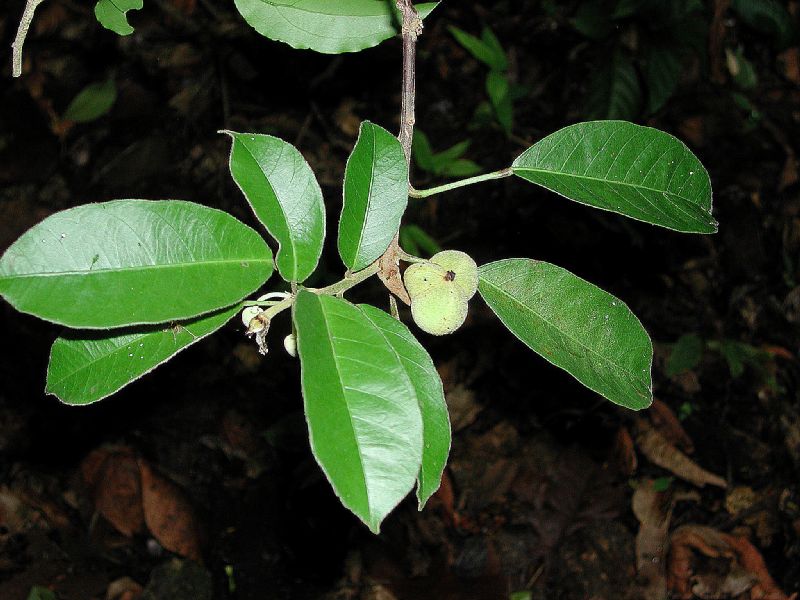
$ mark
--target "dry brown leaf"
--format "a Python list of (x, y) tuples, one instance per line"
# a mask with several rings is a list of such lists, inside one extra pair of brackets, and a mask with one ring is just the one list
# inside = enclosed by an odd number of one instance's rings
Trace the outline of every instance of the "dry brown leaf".
[(121, 533), (129, 537), (142, 530), (144, 519), (141, 498), (141, 487), (138, 464), (134, 453), (130, 448), (120, 447), (106, 447), (93, 451), (83, 462), (80, 469), (95, 509)]
[(795, 184), (800, 180), (800, 173), (798, 173), (798, 163), (796, 155), (792, 152), (787, 155), (787, 157), (780, 178), (778, 187), (778, 191), (781, 192)]
[(795, 46), (786, 50), (777, 56), (783, 67), (784, 75), (788, 80), (796, 84), (800, 85), (800, 48)]
[(451, 478), (445, 469), (442, 475), (441, 485), (431, 499), (429, 506), (437, 505), (441, 506), (445, 519), (450, 526), (456, 526), (458, 520), (458, 516), (455, 509), (455, 494)]
[(14, 534), (22, 532), (25, 529), (27, 522), (25, 515), (27, 508), (18, 495), (6, 486), (0, 487), (0, 527), (4, 527), (8, 534)]
[(683, 139), (687, 139), (692, 145), (700, 147), (705, 144), (706, 137), (705, 130), (705, 120), (700, 116), (686, 118), (679, 126), (679, 130)]
[[(669, 575), (668, 585), (681, 598), (688, 600), (693, 594), (703, 598), (718, 598), (738, 596), (749, 589), (752, 600), (790, 600), (770, 576), (762, 557), (756, 548), (746, 538), (730, 535), (705, 526), (687, 525), (676, 530), (672, 535), (668, 569)], [(732, 561), (726, 574), (695, 573), (693, 567), (694, 551), (711, 558), (727, 558)]]
[(199, 562), (201, 561), (201, 539), (200, 530), (192, 507), (178, 486), (153, 470), (146, 460), (140, 459), (139, 466), (141, 477), (142, 503), (145, 523), (153, 535), (167, 550)]
[(633, 440), (627, 428), (623, 426), (619, 428), (615, 437), (614, 447), (612, 451), (614, 464), (617, 465), (621, 473), (627, 476), (631, 476), (635, 473), (638, 466), (638, 458), (635, 451)]
[(129, 577), (123, 577), (110, 583), (106, 592), (105, 600), (135, 600), (141, 596), (143, 592), (142, 586)]
[(637, 419), (637, 427), (636, 444), (643, 455), (655, 464), (671, 472), (677, 476), (699, 487), (703, 487), (708, 484), (724, 488), (728, 487), (726, 481), (721, 477), (703, 469), (669, 442), (662, 434), (643, 419)]
[(668, 577), (667, 581), (668, 589), (673, 590), (680, 599), (689, 600), (693, 595), (691, 581), (693, 574), (693, 551), (698, 551), (706, 556), (714, 558), (721, 556), (730, 549), (721, 534), (712, 528), (692, 525), (688, 525), (679, 528), (672, 533), (667, 570)]
[(737, 598), (752, 588), (756, 579), (749, 573), (734, 563), (728, 572), (723, 574), (714, 572), (696, 574), (693, 578), (692, 593), (703, 600), (718, 600), (722, 598)]
[(756, 548), (745, 538), (723, 534), (724, 538), (732, 549), (736, 552), (738, 561), (744, 571), (752, 575), (756, 582), (751, 591), (751, 598), (762, 600), (789, 600), (785, 593), (780, 590), (768, 571), (762, 557)]
[(398, 239), (396, 235), (388, 249), (380, 259), (378, 277), (384, 284), (389, 291), (408, 306), (411, 304), (411, 300), (403, 283), (399, 267), (399, 247), (397, 241)]
[(633, 492), (632, 509), (640, 524), (635, 543), (637, 573), (644, 582), (642, 592), (646, 600), (665, 600), (667, 588), (665, 562), (669, 528), (673, 505), (672, 495), (666, 492), (659, 492), (654, 489), (651, 481), (645, 481)]
[(649, 410), (648, 414), (654, 426), (667, 441), (689, 454), (694, 452), (693, 442), (682, 426), (679, 420), (668, 406), (661, 401), (656, 399)]

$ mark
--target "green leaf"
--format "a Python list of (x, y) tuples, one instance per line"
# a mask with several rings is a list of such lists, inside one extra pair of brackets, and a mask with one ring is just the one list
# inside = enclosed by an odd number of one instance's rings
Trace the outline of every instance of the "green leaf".
[(679, 82), (682, 71), (682, 61), (681, 52), (672, 46), (649, 46), (645, 54), (645, 65), (644, 74), (647, 85), (648, 98), (647, 105), (647, 113), (651, 114), (660, 110), (673, 94)]
[(377, 260), (386, 250), (399, 229), (401, 220), (408, 203), (409, 174), (404, 151), (398, 139), (383, 128), (367, 121), (361, 124), (359, 137), (347, 163), (344, 182), (344, 201), (339, 227), (338, 246), (341, 259), (351, 271), (361, 270)]
[(417, 128), (414, 134), (414, 139), (412, 147), (412, 155), (417, 166), (425, 171), (435, 175), (442, 175), (450, 177), (467, 177), (482, 172), (481, 167), (472, 161), (461, 158), (471, 146), (471, 140), (465, 140), (454, 145), (450, 148), (438, 153), (434, 152), (426, 135)]
[[(399, 14), (393, 2), (383, 0), (235, 0), (236, 7), (249, 25), (265, 37), (286, 43), (297, 49), (308, 49), (330, 54), (358, 51), (375, 46), (399, 33)], [(436, 2), (416, 4), (421, 17), (425, 18), (437, 6)]]
[(504, 70), (508, 68), (508, 60), (507, 55), (502, 45), (490, 27), (486, 26), (482, 29), (481, 39), (485, 45), (489, 47), (497, 57), (502, 57), (502, 63), (498, 63), (498, 67), (501, 64), (506, 65), (500, 68)]
[(107, 333), (78, 331), (66, 333), (54, 341), (48, 366), (46, 392), (57, 397), (67, 405), (87, 405), (107, 397), (156, 368), (182, 350), (218, 330), (239, 312), (239, 305), (192, 320), (167, 326), (145, 327)]
[(84, 205), (53, 214), (20, 237), (0, 259), (0, 294), (17, 309), (44, 319), (74, 328), (101, 329), (188, 319), (232, 305), (259, 288), (271, 275), (273, 268), (271, 251), (258, 233), (224, 212), (184, 201), (117, 200), (110, 202)]
[(487, 77), (486, 83), (486, 87), (496, 118), (505, 132), (509, 135), (513, 130), (513, 123), (514, 117), (513, 108), (513, 104), (510, 93), (511, 89), (510, 82), (505, 74), (495, 71), (491, 71)]
[(455, 178), (462, 177), (469, 177), (481, 173), (483, 170), (481, 166), (470, 160), (460, 159), (449, 163), (444, 167), (442, 169), (442, 175)]
[(709, 176), (700, 162), (684, 144), (669, 134), (650, 128), (620, 121), (596, 121), (569, 126), (541, 140), (520, 156), (512, 166), (514, 174), (577, 202), (617, 213), (642, 221), (683, 232), (714, 233), (718, 225), (711, 216), (712, 192)]
[(412, 357), (398, 355), (397, 350), (387, 341), (385, 333), (374, 324), (363, 310), (341, 299), (300, 290), (294, 305), (294, 318), (301, 364), (301, 380), (312, 451), (344, 506), (358, 516), (376, 534), (384, 518), (410, 491), (419, 475), (423, 457), (423, 422), (418, 394), (405, 363)]
[(481, 266), (479, 289), (482, 297), (511, 332), (526, 345), (553, 364), (565, 370), (586, 386), (615, 403), (634, 410), (646, 408), (652, 403), (651, 369), (653, 352), (651, 340), (639, 321), (623, 302), (592, 284), (552, 264), (526, 259), (507, 259)]
[(589, 83), (589, 92), (587, 100), (587, 112), (591, 118), (602, 119), (631, 119), (637, 116), (641, 108), (642, 102), (642, 92), (637, 73), (632, 61), (622, 52), (618, 50), (596, 70)]
[(92, 84), (83, 89), (70, 103), (66, 109), (63, 118), (77, 123), (91, 122), (107, 114), (113, 106), (117, 97), (117, 90), (113, 77), (104, 82)]
[(448, 149), (438, 153), (434, 157), (434, 164), (436, 168), (443, 169), (454, 161), (460, 158), (464, 155), (471, 145), (471, 140), (465, 140), (452, 146)]
[(132, 26), (128, 23), (126, 13), (130, 10), (137, 10), (143, 8), (143, 0), (99, 0), (95, 6), (95, 15), (98, 22), (104, 27), (115, 32), (120, 35), (125, 36), (130, 35), (134, 30)]
[(495, 70), (504, 71), (508, 68), (508, 61), (505, 53), (496, 37), (488, 27), (484, 28), (482, 35), (483, 39), (478, 38), (454, 26), (450, 26), (448, 29), (460, 45), (464, 48), (475, 58)]
[(412, 144), (412, 156), (417, 166), (425, 171), (432, 172), (434, 168), (434, 154), (427, 135), (419, 128), (415, 128)]
[(733, 0), (731, 7), (747, 25), (763, 33), (774, 37), (781, 47), (789, 46), (797, 40), (798, 28), (795, 19), (778, 0)]
[(703, 356), (704, 346), (703, 340), (695, 334), (687, 334), (680, 337), (673, 347), (666, 364), (666, 372), (667, 376), (672, 377), (693, 369), (699, 364)]
[(444, 249), (430, 235), (417, 225), (410, 224), (401, 227), (399, 240), (402, 248), (406, 251), (416, 256), (421, 256), (424, 251), (429, 257), (442, 251)]
[(245, 196), (257, 217), (280, 245), (275, 260), (281, 276), (288, 281), (303, 282), (315, 270), (322, 252), (325, 235), (325, 208), (321, 189), (311, 168), (297, 149), (288, 143), (274, 136), (226, 131), (233, 139), (230, 161), (230, 170), (233, 178)]
[(57, 597), (54, 592), (49, 589), (45, 587), (39, 586), (33, 586), (30, 591), (27, 600), (57, 600)]
[(414, 389), (422, 417), (423, 429), (423, 441), (422, 462), (418, 478), (417, 495), (420, 511), (431, 496), (438, 490), (449, 452), (451, 440), (450, 421), (441, 380), (430, 356), (404, 324), (383, 311), (368, 305), (360, 305), (359, 309), (383, 335), (386, 341), (392, 348), (399, 359)]

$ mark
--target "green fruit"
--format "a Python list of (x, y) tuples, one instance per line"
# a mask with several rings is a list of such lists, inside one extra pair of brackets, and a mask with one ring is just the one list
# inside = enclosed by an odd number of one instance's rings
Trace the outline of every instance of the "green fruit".
[(424, 331), (430, 334), (439, 336), (450, 334), (459, 328), (465, 322), (468, 311), (468, 302), (463, 296), (461, 290), (449, 284), (434, 288), (416, 297), (412, 296), (411, 312), (415, 323)]
[(446, 271), (454, 284), (461, 289), (467, 300), (471, 299), (477, 291), (478, 287), (478, 268), (476, 263), (470, 256), (463, 252), (455, 250), (447, 250), (438, 253), (431, 258), (431, 263), (438, 265)]
[(447, 271), (441, 267), (430, 262), (414, 263), (406, 269), (403, 277), (405, 286), (412, 301), (417, 297), (436, 289), (441, 289), (448, 287), (447, 275)]

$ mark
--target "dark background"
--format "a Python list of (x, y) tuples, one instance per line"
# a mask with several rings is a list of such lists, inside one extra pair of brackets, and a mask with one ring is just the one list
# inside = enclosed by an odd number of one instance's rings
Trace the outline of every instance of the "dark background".
[[(709, 169), (720, 232), (712, 237), (679, 234), (580, 206), (515, 179), (488, 183), (411, 204), (406, 220), (424, 228), (444, 247), (466, 250), (480, 263), (516, 255), (555, 262), (623, 299), (640, 318), (656, 344), (655, 395), (677, 414), (695, 445), (694, 461), (728, 481), (728, 490), (692, 487), (640, 455), (638, 470), (615, 455), (636, 422), (527, 350), (497, 323), (482, 302), (474, 300), (467, 326), (445, 340), (421, 337), (443, 374), (456, 427), (446, 493), (420, 515), (408, 500), (389, 519), (376, 539), (339, 504), (310, 456), (302, 418), (297, 364), (279, 348), (289, 324), (275, 324), (270, 355), (261, 360), (235, 322), (115, 396), (88, 408), (68, 408), (43, 393), (49, 346), (60, 330), (0, 303), (0, 498), (17, 497), (38, 520), (19, 531), (0, 529), (0, 599), (26, 598), (31, 585), (51, 586), (63, 600), (102, 598), (109, 581), (128, 575), (145, 586), (169, 554), (147, 532), (123, 540), (101, 525), (76, 469), (88, 453), (109, 444), (130, 448), (183, 488), (204, 533), (204, 566), (193, 585), (213, 587), (213, 598), (507, 598), (512, 591), (531, 590), (532, 598), (648, 598), (636, 577), (634, 540), (639, 527), (630, 507), (633, 486), (656, 478), (672, 492), (699, 491), (694, 500), (677, 504), (671, 525), (700, 524), (752, 538), (778, 585), (789, 595), (800, 588), (800, 476), (800, 420), (797, 324), (800, 320), (800, 195), (795, 163), (800, 117), (797, 45), (782, 46), (729, 11), (712, 26), (713, 5), (698, 13), (713, 50), (685, 59), (680, 86), (662, 110), (632, 117), (683, 138)], [(242, 22), (231, 2), (152, 0), (130, 18), (137, 32), (122, 39), (95, 23), (90, 3), (50, 0), (40, 7), (26, 50), (25, 76), (11, 80), (9, 52), (0, 52), (0, 250), (49, 213), (79, 204), (118, 198), (181, 198), (224, 209), (257, 227), (227, 171), (228, 140), (218, 129), (272, 133), (297, 145), (319, 176), (333, 232), (341, 201), (341, 177), (361, 119), (396, 130), (398, 125), (401, 49), (398, 39), (357, 54), (327, 57), (263, 39)], [(581, 34), (571, 23), (581, 2), (446, 2), (428, 21), (419, 43), (417, 121), (439, 151), (470, 137), (468, 157), (489, 171), (505, 167), (531, 142), (587, 116), (592, 77), (615, 43), (637, 57), (632, 31), (646, 37), (650, 23), (633, 19), (599, 42)], [(529, 91), (517, 105), (513, 139), (494, 126), (472, 126), (475, 109), (485, 98), (485, 69), (459, 46), (446, 29), (451, 24), (476, 34), (484, 24), (491, 26), (511, 56), (511, 77)], [(664, 367), (674, 342), (687, 333), (719, 343), (732, 339), (758, 351), (738, 374), (719, 352), (708, 351), (690, 371), (668, 378)], [(114, 75), (119, 95), (110, 113), (88, 124), (66, 124), (58, 118), (80, 89)], [(724, 49), (742, 49), (758, 74), (757, 84), (741, 90), (727, 66)], [(2, 48), (8, 49), (23, 3), (10, 1), (0, 17)], [(335, 281), (343, 272), (331, 238), (317, 282)], [(747, 487), (757, 498), (744, 514), (730, 508), (732, 491)], [(385, 296), (376, 282), (353, 294), (384, 307)], [(694, 569), (729, 570), (729, 563), (709, 567), (699, 554)], [(414, 177), (420, 188), (436, 182), (419, 169)], [(763, 513), (770, 536), (749, 520)]]

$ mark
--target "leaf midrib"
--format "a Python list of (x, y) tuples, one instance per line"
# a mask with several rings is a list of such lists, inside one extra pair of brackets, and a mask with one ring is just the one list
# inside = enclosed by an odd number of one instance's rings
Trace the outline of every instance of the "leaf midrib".
[[(244, 136), (238, 138), (244, 148), (257, 166), (259, 171), (276, 200), (287, 231), (288, 243), (291, 249), (292, 273), (293, 278), (297, 278), (299, 270), (298, 248), (295, 241), (289, 221), (288, 216), (275, 187), (272, 183), (246, 142)], [(257, 213), (259, 219), (269, 231), (269, 228)], [(285, 148), (281, 146), (279, 158), (281, 157)], [(273, 136), (266, 136), (274, 140), (283, 141)], [(278, 254), (282, 248), (280, 246)], [(293, 174), (296, 174), (296, 169)]]
[(363, 242), (367, 223), (370, 217), (373, 200), (373, 190), (375, 183), (376, 162), (377, 142), (377, 136), (374, 127), (370, 127), (370, 132), (372, 139), (372, 146), (370, 166), (370, 179), (366, 199), (364, 215), (362, 220), (357, 244), (355, 250), (355, 255), (352, 260), (354, 267), (359, 264), (359, 260), (363, 255)]
[(157, 265), (147, 265), (132, 267), (108, 268), (87, 270), (83, 271), (66, 271), (38, 272), (10, 275), (0, 275), (0, 281), (10, 281), (31, 278), (43, 277), (74, 276), (88, 276), (97, 274), (114, 273), (126, 273), (143, 272), (155, 270), (198, 267), (233, 264), (249, 263), (264, 264), (269, 265), (271, 260), (256, 258), (241, 258), (237, 259), (216, 260), (204, 261), (195, 261), (188, 263), (173, 263)]
[[(380, 12), (382, 13), (368, 14), (352, 14), (332, 13), (310, 10), (306, 8), (299, 7), (295, 4), (278, 3), (273, 0), (260, 0), (265, 4), (271, 6), (280, 12), (281, 9), (287, 9), (308, 14), (332, 17), (350, 18), (355, 17), (361, 18), (368, 17), (381, 17), (389, 13)], [(380, 2), (376, 2), (376, 5), (380, 5)], [(296, 27), (293, 23), (292, 25)]]
[(366, 470), (365, 470), (361, 447), (354, 423), (343, 380), (341, 370), (334, 347), (334, 340), (326, 312), (320, 299), (316, 298), (325, 327), (325, 331), (326, 337), (337, 375), (337, 380), (346, 409), (348, 418), (353, 436), (353, 440), (357, 450), (364, 491), (366, 496), (367, 506), (371, 521), (374, 519), (372, 502), (370, 498), (369, 487), (366, 480)]
[(705, 209), (701, 204), (694, 202), (691, 198), (683, 196), (667, 190), (661, 190), (642, 185), (634, 184), (613, 179), (606, 179), (584, 175), (580, 175), (562, 171), (520, 166), (513, 166), (512, 168), (515, 173), (524, 172), (551, 174), (559, 175), (572, 178), (601, 182), (608, 184), (612, 184), (644, 190), (659, 194), (665, 194), (688, 202), (694, 206), (703, 210)]

